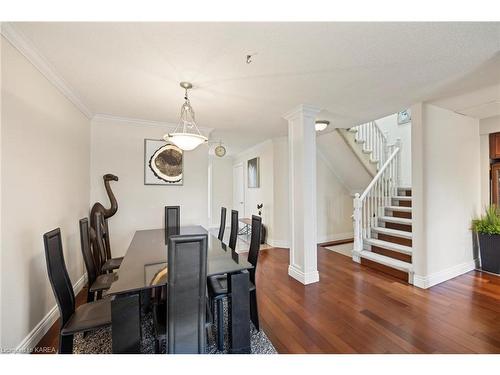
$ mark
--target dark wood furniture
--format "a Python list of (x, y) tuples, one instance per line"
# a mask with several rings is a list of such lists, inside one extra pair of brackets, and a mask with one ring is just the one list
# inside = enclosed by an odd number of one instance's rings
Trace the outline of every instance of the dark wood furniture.
[(239, 226), (238, 222), (238, 211), (234, 210), (231, 210), (231, 229), (230, 233), (229, 246), (232, 250), (236, 250), (237, 238)]
[[(252, 230), (251, 241), (248, 256), (248, 262), (254, 266), (248, 271), (250, 281), (248, 289), (239, 291), (243, 294), (250, 295), (250, 317), (257, 330), (259, 330), (259, 325), (257, 301), (255, 282), (255, 275), (260, 247), (261, 223), (261, 217), (252, 215)], [(229, 284), (227, 275), (217, 275), (209, 277), (208, 284), (208, 291), (212, 306), (214, 306), (213, 314), (215, 317), (215, 306), (217, 309), (217, 344), (219, 350), (223, 350), (224, 323), (223, 314), (223, 300), (226, 298), (232, 299), (233, 295), (229, 292)]]
[(498, 133), (493, 133), (489, 134), (489, 147), (490, 159), (500, 159), (500, 132), (496, 132)]
[(100, 212), (95, 212), (96, 234), (95, 243), (97, 246), (97, 250), (99, 254), (99, 258), (101, 259), (100, 266), (99, 268), (101, 273), (106, 273), (111, 272), (119, 268), (124, 257), (111, 258), (107, 258), (110, 253), (109, 249), (107, 247), (107, 243), (109, 243), (109, 234), (107, 230), (107, 226), (104, 217)]
[(44, 234), (43, 238), (44, 242), (46, 262), (49, 280), (58, 306), (61, 321), (59, 335), (59, 353), (70, 354), (73, 349), (73, 337), (75, 333), (89, 331), (108, 326), (111, 324), (111, 310), (109, 298), (84, 304), (75, 309), (75, 297), (71, 281), (68, 275), (64, 259), (61, 237), (61, 230), (58, 228)]
[[(168, 280), (152, 283), (158, 273), (168, 268), (168, 260), (169, 246), (165, 244), (165, 229), (160, 229), (136, 231), (118, 273), (118, 278), (112, 285), (107, 294), (113, 296), (112, 304), (112, 325), (113, 353), (138, 353), (140, 349), (140, 309), (148, 290), (166, 285)], [(233, 251), (201, 226), (180, 226), (179, 235), (198, 235), (207, 234), (207, 276), (223, 274), (228, 274), (228, 289), (232, 294), (232, 305), (229, 310), (230, 332), (230, 353), (250, 353), (250, 309), (248, 296), (249, 284), (249, 273), (243, 271), (252, 269), (253, 265), (242, 256)], [(246, 290), (246, 294), (241, 291)]]
[(492, 204), (499, 206), (500, 202), (500, 161), (499, 163), (495, 163), (490, 165), (491, 183), (490, 200)]
[[(207, 234), (198, 234), (200, 235), (171, 236), (169, 240), (168, 267), (167, 302), (156, 304), (153, 309), (154, 324), (157, 343), (168, 338), (167, 352), (173, 354), (200, 354), (206, 352), (206, 299), (207, 267), (207, 248), (208, 238)], [(159, 344), (155, 352), (159, 351)]]
[(91, 302), (95, 300), (97, 294), (98, 299), (101, 297), (102, 291), (109, 289), (112, 283), (116, 279), (116, 274), (112, 273), (106, 274), (101, 274), (98, 270), (95, 264), (94, 258), (91, 251), (90, 245), (89, 222), (88, 218), (82, 218), (79, 222), (81, 246), (82, 253), (87, 273), (88, 282), (87, 297), (87, 302)]
[(168, 243), (168, 239), (170, 235), (174, 235), (179, 234), (180, 224), (180, 206), (165, 206), (165, 243)]
[(223, 241), (224, 231), (225, 233), (226, 217), (226, 209), (227, 208), (223, 207), (221, 209), (221, 215), (219, 231), (218, 235), (218, 239), (221, 241)]

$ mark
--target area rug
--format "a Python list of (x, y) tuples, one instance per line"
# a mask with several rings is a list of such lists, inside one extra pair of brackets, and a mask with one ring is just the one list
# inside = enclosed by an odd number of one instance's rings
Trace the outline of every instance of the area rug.
[[(73, 353), (78, 354), (112, 354), (111, 335), (111, 328), (109, 327), (88, 333), (84, 338), (84, 334), (75, 334), (74, 341)], [(251, 323), (251, 354), (278, 354), (273, 345), (262, 329), (258, 332)], [(154, 354), (154, 335), (152, 313), (146, 313), (141, 316), (142, 332), (141, 353), (150, 354)], [(215, 341), (216, 337), (216, 326), (212, 325), (211, 343), (208, 341), (207, 354), (227, 354), (229, 340), (227, 318), (227, 305), (225, 304), (224, 309), (225, 313), (224, 320), (225, 320), (224, 345), (225, 351), (218, 351)], [(160, 350), (165, 353), (165, 346)]]

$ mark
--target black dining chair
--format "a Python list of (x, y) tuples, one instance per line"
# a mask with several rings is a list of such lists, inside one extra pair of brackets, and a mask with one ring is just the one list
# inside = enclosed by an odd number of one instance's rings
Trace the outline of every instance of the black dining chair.
[(161, 342), (167, 341), (167, 352), (172, 354), (179, 353), (204, 353), (206, 346), (207, 323), (206, 316), (207, 254), (208, 234), (198, 235), (170, 236), (168, 246), (168, 267), (167, 302), (156, 304), (153, 308), (153, 316), (156, 340), (155, 346), (158, 353)]
[(64, 259), (61, 235), (61, 230), (58, 228), (44, 234), (43, 238), (44, 242), (46, 262), (49, 280), (58, 306), (61, 321), (59, 335), (59, 353), (71, 354), (73, 350), (73, 337), (75, 333), (91, 331), (111, 325), (111, 307), (109, 298), (81, 305), (75, 309), (75, 297), (71, 281), (68, 274)]
[(165, 243), (168, 244), (168, 240), (171, 235), (175, 235), (179, 234), (180, 230), (180, 206), (165, 206)]
[(104, 217), (100, 212), (95, 212), (96, 232), (96, 241), (97, 249), (98, 253), (100, 261), (99, 267), (100, 273), (108, 273), (113, 271), (119, 268), (123, 260), (123, 257), (111, 258), (107, 258), (108, 251), (107, 250), (106, 243), (109, 242), (107, 228)]
[(106, 274), (100, 274), (95, 264), (94, 258), (92, 254), (90, 245), (89, 222), (88, 218), (83, 218), (79, 221), (80, 235), (81, 249), (87, 273), (88, 281), (87, 302), (91, 302), (95, 300), (97, 294), (98, 300), (101, 296), (103, 291), (109, 289), (111, 285), (116, 279), (116, 274), (112, 273)]
[(226, 220), (226, 209), (225, 207), (221, 207), (221, 214), (220, 225), (218, 235), (218, 239), (221, 241), (223, 241), (224, 234), (225, 230)]
[(229, 247), (234, 250), (236, 249), (237, 237), (239, 228), (238, 217), (238, 211), (234, 210), (231, 210), (231, 226), (229, 243)]
[[(262, 222), (260, 216), (252, 215), (251, 236), (251, 240), (248, 255), (248, 262), (254, 266), (253, 269), (248, 270), (250, 283), (249, 287), (250, 307), (250, 317), (256, 329), (260, 331), (259, 323), (257, 301), (255, 276), (258, 263), (258, 258), (260, 247), (260, 242)], [(227, 275), (216, 275), (208, 278), (208, 292), (211, 304), (214, 308), (212, 312), (215, 316), (215, 306), (217, 309), (217, 345), (219, 350), (223, 350), (224, 324), (224, 319), (223, 302), (224, 298), (229, 297), (228, 290)]]

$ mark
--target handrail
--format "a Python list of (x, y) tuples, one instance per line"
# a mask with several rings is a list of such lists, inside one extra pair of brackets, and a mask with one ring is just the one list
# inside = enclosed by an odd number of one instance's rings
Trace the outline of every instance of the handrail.
[(364, 200), (371, 189), (384, 173), (387, 168), (391, 162), (396, 156), (398, 153), (400, 149), (400, 147), (396, 146), (394, 150), (382, 167), (378, 172), (364, 191), (359, 197), (360, 200)]

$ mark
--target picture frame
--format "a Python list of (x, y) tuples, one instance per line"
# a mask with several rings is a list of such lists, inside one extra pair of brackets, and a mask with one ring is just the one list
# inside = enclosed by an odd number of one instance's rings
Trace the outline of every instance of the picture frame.
[(259, 156), (254, 158), (247, 161), (247, 182), (248, 188), (259, 188), (260, 186), (260, 160)]
[(165, 141), (156, 139), (144, 139), (144, 185), (150, 185), (183, 186), (183, 163), (184, 155), (182, 150), (173, 144)]

